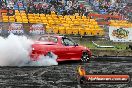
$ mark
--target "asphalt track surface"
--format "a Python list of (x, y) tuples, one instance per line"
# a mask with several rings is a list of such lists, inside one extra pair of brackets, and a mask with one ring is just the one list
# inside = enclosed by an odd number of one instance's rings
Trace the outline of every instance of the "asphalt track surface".
[[(113, 61), (104, 60), (106, 61), (94, 60), (87, 63), (81, 63), (77, 61), (71, 62), (67, 62), (61, 63), (60, 62), (58, 66), (38, 67), (0, 67), (0, 88), (132, 88), (132, 82), (131, 82), (128, 84), (95, 84), (79, 85), (76, 78), (77, 74), (77, 69), (78, 65), (82, 65), (86, 69), (87, 73), (94, 73), (94, 74), (98, 72), (99, 73), (113, 73), (111, 72), (118, 73), (129, 73), (131, 77), (132, 75), (132, 61)], [(119, 57), (118, 59), (120, 59)], [(130, 57), (129, 59), (131, 59)]]

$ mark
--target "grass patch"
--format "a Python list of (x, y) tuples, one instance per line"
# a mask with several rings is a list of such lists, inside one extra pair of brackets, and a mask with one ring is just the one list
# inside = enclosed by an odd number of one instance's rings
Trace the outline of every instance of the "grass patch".
[(111, 43), (113, 42), (109, 43), (103, 41), (102, 43), (101, 41), (96, 43), (100, 45), (103, 46), (101, 45), (106, 46), (115, 46), (115, 48), (98, 48), (91, 42), (93, 41), (86, 42), (88, 41), (82, 41), (80, 42), (79, 43), (79, 44), (87, 47), (91, 49), (95, 49), (106, 50), (126, 50), (126, 47), (129, 46), (125, 43), (113, 43), (115, 42)]

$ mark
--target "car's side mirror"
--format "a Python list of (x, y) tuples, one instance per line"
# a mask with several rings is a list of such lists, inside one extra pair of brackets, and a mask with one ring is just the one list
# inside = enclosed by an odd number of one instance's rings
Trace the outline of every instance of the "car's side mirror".
[(65, 46), (69, 46), (69, 44), (67, 43), (65, 43)]

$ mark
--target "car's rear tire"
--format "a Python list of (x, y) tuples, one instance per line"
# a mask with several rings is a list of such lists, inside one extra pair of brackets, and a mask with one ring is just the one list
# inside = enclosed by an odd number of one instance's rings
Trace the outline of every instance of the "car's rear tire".
[(81, 61), (83, 62), (87, 62), (91, 59), (90, 58), (87, 52), (83, 52), (82, 54)]

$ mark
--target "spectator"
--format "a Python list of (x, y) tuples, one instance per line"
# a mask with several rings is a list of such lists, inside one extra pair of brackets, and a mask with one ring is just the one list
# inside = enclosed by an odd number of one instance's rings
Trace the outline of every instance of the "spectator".
[(12, 6), (11, 8), (8, 7), (7, 11), (7, 15), (10, 16), (11, 16), (15, 15), (15, 11)]

